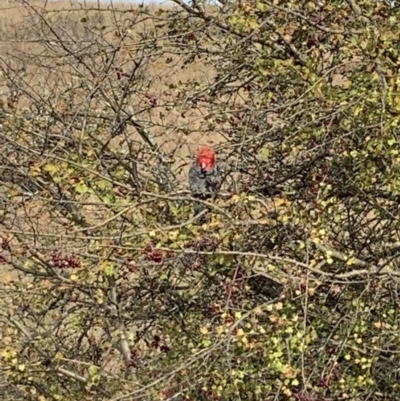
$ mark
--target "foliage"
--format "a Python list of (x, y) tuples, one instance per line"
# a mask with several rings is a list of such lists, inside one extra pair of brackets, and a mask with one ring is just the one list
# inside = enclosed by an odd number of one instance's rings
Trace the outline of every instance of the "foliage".
[[(206, 3), (174, 1), (176, 8), (76, 6), (58, 8), (22, 1), (19, 6), (24, 18), (2, 35), (13, 44), (0, 55), (1, 84), (4, 88), (0, 111), (1, 204), (0, 227), (3, 282), (0, 300), (1, 331), (0, 344), (1, 393), (4, 400), (116, 400), (322, 400), (395, 398), (399, 390), (397, 367), (400, 344), (397, 313), (399, 269), (399, 146), (400, 98), (398, 94), (399, 56), (399, 11), (383, 2), (332, 1), (325, 4), (290, 0)], [(194, 200), (187, 189), (188, 156), (200, 142), (214, 144), (224, 171), (223, 192), (208, 203), (208, 220), (201, 226), (192, 212)]]

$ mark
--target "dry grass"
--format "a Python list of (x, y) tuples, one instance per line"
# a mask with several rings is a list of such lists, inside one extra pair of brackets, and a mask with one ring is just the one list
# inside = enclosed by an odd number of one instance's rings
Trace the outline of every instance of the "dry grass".
[[(96, 27), (103, 26), (107, 27), (104, 41), (111, 41), (116, 27), (123, 27), (126, 13), (130, 11), (134, 13), (140, 9), (136, 4), (114, 3), (112, 10), (107, 3), (103, 5), (96, 2), (60, 1), (47, 2), (44, 8), (42, 0), (30, 3), (50, 21), (54, 21), (55, 25), (64, 27), (78, 33), (75, 39), (84, 41), (91, 32), (85, 31), (81, 21), (85, 18), (90, 20), (93, 34)], [(166, 111), (158, 107), (151, 120), (154, 125), (152, 133), (157, 137), (158, 143), (162, 149), (168, 152), (174, 152), (174, 156), (178, 165), (188, 162), (188, 156), (193, 154), (196, 147), (200, 144), (208, 143), (214, 145), (222, 142), (222, 137), (217, 133), (204, 135), (204, 111), (200, 109), (194, 110), (174, 110)], [(188, 67), (184, 66), (184, 55), (169, 55), (173, 62), (165, 63), (166, 54), (161, 54), (159, 60), (153, 60), (144, 78), (148, 83), (149, 93), (162, 101), (168, 102), (170, 97), (168, 88), (173, 84), (198, 82), (202, 84), (210, 81), (216, 73), (200, 59), (192, 63)], [(10, 2), (7, 6), (0, 6), (0, 29), (1, 37), (0, 58), (14, 56), (16, 69), (19, 64), (19, 58), (28, 53), (39, 55), (44, 51), (42, 43), (32, 43), (28, 27), (33, 23), (27, 19), (29, 7)], [(40, 71), (37, 66), (28, 66), (25, 74), (32, 86), (41, 85), (45, 82), (49, 83), (48, 70), (44, 69)], [(136, 31), (131, 35), (133, 47), (135, 43), (135, 39), (139, 40), (139, 33), (144, 31), (159, 30), (154, 21), (144, 17), (136, 26)], [(116, 66), (128, 71), (132, 64), (127, 56), (128, 50), (121, 49), (121, 53), (116, 60)], [(151, 14), (162, 8), (166, 9), (174, 6), (150, 4), (145, 11)], [(68, 80), (64, 71), (59, 70), (60, 75), (54, 75), (50, 77), (56, 81), (62, 79), (66, 85)], [(5, 94), (6, 90), (0, 78), (0, 90)], [(158, 116), (163, 112), (167, 117), (162, 119)], [(182, 131), (190, 132), (190, 135), (181, 135)], [(165, 126), (170, 127), (166, 132)]]

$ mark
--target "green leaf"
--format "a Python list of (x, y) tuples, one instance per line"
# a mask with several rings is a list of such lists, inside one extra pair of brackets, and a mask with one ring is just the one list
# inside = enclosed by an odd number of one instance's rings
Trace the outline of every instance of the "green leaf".
[(112, 188), (112, 183), (108, 182), (110, 181), (102, 180), (98, 180), (100, 181), (96, 181), (96, 186), (101, 190), (108, 190)]
[(267, 148), (262, 148), (259, 152), (258, 154), (259, 158), (260, 159), (266, 161), (267, 161), (270, 155), (270, 150)]
[(79, 183), (75, 188), (76, 192), (80, 194), (84, 194), (85, 193), (88, 191), (88, 188), (85, 183), (81, 182), (83, 183)]
[(60, 167), (57, 165), (51, 163), (44, 165), (44, 170), (50, 173), (51, 177), (52, 176), (58, 172), (60, 171)]
[(109, 263), (107, 263), (104, 268), (104, 272), (106, 276), (113, 276), (115, 273), (115, 269), (113, 265)]
[(113, 194), (107, 194), (102, 197), (103, 202), (107, 204), (108, 203), (112, 203), (114, 202), (114, 198)]
[(104, 303), (104, 294), (102, 289), (98, 289), (96, 292), (95, 297), (97, 301), (100, 305)]
[(98, 374), (98, 367), (94, 365), (91, 365), (88, 370), (90, 376), (92, 377)]

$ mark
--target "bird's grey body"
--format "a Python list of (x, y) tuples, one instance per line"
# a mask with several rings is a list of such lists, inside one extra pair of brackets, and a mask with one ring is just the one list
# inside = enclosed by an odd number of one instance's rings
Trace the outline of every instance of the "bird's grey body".
[(206, 199), (210, 197), (214, 194), (219, 192), (221, 185), (221, 173), (219, 168), (216, 164), (211, 170), (207, 171), (200, 167), (194, 162), (191, 167), (189, 171), (189, 183), (190, 189), (193, 195), (197, 196), (203, 199)]

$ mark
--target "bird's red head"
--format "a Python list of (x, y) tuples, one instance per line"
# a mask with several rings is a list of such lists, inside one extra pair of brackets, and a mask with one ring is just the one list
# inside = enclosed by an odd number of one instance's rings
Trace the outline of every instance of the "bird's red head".
[(215, 151), (209, 147), (208, 146), (204, 146), (200, 148), (199, 148), (197, 152), (196, 159), (196, 165), (200, 168), (206, 171), (208, 171), (212, 170), (215, 166), (216, 162), (216, 158)]

